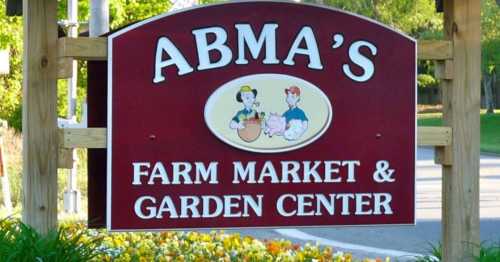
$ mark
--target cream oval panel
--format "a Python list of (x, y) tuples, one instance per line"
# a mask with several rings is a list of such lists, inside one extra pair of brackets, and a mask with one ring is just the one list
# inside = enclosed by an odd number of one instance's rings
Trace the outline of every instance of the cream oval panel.
[(318, 87), (307, 81), (296, 77), (280, 74), (254, 74), (232, 80), (219, 87), (207, 100), (204, 111), (205, 122), (212, 133), (227, 144), (240, 149), (253, 152), (268, 153), (284, 152), (294, 150), (308, 145), (316, 140), (329, 128), (333, 113), (332, 106), (328, 98)]

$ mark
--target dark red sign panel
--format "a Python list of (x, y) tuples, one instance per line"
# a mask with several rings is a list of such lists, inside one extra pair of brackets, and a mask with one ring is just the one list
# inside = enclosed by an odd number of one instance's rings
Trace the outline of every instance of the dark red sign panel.
[(328, 8), (300, 4), (276, 2), (244, 2), (213, 5), (158, 16), (130, 26), (109, 36), (108, 79), (108, 178), (107, 226), (111, 230), (154, 230), (182, 228), (265, 227), (387, 224), (413, 224), (415, 219), (415, 106), (416, 44), (414, 40), (383, 25), (359, 16)]

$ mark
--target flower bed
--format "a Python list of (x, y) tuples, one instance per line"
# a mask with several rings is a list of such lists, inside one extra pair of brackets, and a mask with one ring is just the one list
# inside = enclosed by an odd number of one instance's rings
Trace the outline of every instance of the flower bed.
[(330, 248), (323, 248), (307, 244), (301, 247), (286, 240), (262, 241), (247, 236), (243, 237), (238, 234), (226, 234), (222, 231), (206, 233), (173, 231), (158, 233), (108, 233), (103, 230), (84, 230), (83, 225), (79, 224), (70, 227), (74, 234), (82, 230), (88, 232), (81, 238), (83, 243), (101, 237), (102, 242), (99, 248), (103, 253), (96, 259), (110, 261), (229, 261), (352, 261), (352, 255), (339, 253), (334, 254)]
[[(331, 248), (308, 244), (301, 246), (286, 240), (261, 241), (251, 237), (237, 234), (227, 234), (222, 231), (213, 231), (208, 233), (172, 231), (157, 233), (110, 233), (105, 230), (87, 229), (82, 223), (63, 223), (57, 232), (53, 232), (47, 236), (42, 237), (31, 228), (15, 220), (0, 220), (0, 252), (0, 256), (4, 258), (10, 256), (10, 261), (17, 261), (21, 259), (25, 261), (53, 261), (54, 257), (61, 261), (67, 261), (67, 259), (60, 260), (61, 256), (70, 256), (72, 261), (194, 261), (198, 262), (221, 261), (225, 262), (240, 261), (325, 261), (343, 262), (356, 261), (350, 253), (334, 252)], [(363, 261), (383, 261), (379, 259), (374, 260), (367, 259)]]

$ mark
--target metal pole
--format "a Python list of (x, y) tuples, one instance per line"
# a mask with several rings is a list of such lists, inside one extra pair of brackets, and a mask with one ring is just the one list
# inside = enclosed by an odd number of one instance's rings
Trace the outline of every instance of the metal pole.
[[(68, 182), (68, 189), (64, 193), (64, 208), (67, 213), (77, 213), (80, 209), (80, 193), (77, 189), (77, 157), (76, 150), (72, 150), (73, 160), (73, 166), (70, 171)], [(67, 118), (70, 123), (76, 123), (76, 112), (78, 68), (76, 59), (72, 61), (72, 77), (68, 79), (68, 105)], [(78, 37), (78, 0), (68, 0), (68, 20), (69, 24), (68, 31), (68, 37), (72, 37), (74, 38)]]
[(89, 37), (96, 37), (106, 33), (109, 31), (109, 5), (108, 0), (91, 0), (90, 6), (90, 10), (89, 33)]

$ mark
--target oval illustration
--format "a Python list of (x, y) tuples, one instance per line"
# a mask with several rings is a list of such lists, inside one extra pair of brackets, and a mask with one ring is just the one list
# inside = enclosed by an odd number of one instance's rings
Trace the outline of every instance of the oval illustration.
[(285, 152), (303, 147), (315, 141), (328, 129), (332, 118), (332, 106), (327, 96), (317, 87), (311, 83), (296, 77), (280, 74), (254, 74), (232, 80), (219, 87), (207, 100), (204, 111), (205, 122), (214, 135), (231, 146), (247, 151), (265, 153)]

